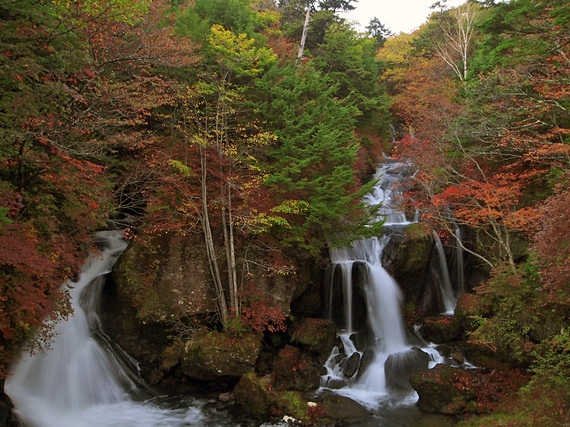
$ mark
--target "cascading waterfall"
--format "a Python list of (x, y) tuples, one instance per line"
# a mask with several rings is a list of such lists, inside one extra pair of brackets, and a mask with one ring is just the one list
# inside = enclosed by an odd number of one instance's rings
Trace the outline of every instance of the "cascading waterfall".
[(442, 242), (438, 235), (434, 230), (433, 234), (435, 242), (435, 247), (439, 263), (439, 269), (437, 270), (444, 308), (444, 314), (453, 315), (457, 303), (457, 299), (454, 293), (449, 275), (448, 267)]
[[(404, 326), (400, 311), (402, 297), (399, 287), (382, 265), (382, 252), (391, 238), (384, 236), (355, 241), (350, 248), (331, 249), (331, 261), (335, 268), (342, 268), (343, 278), (350, 277), (352, 287), (352, 272), (357, 264), (365, 266), (366, 275), (362, 280), (367, 299), (369, 334), (367, 349), (357, 348), (355, 334), (349, 326), (337, 335), (341, 343), (334, 349), (326, 364), (327, 374), (322, 377), (322, 386), (349, 397), (372, 409), (377, 408), (380, 401), (390, 398), (392, 391), (386, 373), (387, 360), (391, 359), (391, 367), (401, 364), (416, 364), (424, 355), (426, 366), (444, 361), (442, 357), (432, 346), (426, 344), (419, 352), (407, 340)], [(393, 207), (394, 199), (399, 196), (398, 186), (402, 179), (402, 164), (387, 163), (381, 166), (375, 176), (381, 178), (373, 193), (365, 201), (370, 204), (382, 204), (379, 214), (379, 219), (385, 218), (385, 225), (395, 227), (411, 224), (403, 213)], [(400, 403), (413, 403), (418, 398), (414, 391), (406, 390), (404, 396), (400, 395)], [(363, 361), (368, 356), (368, 360), (362, 370)], [(345, 310), (345, 317), (352, 314), (352, 307), (349, 315)], [(361, 364), (361, 368), (352, 367)], [(353, 323), (346, 321), (346, 326)], [(404, 371), (408, 368), (402, 365)], [(350, 362), (356, 360), (356, 364)]]
[(29, 355), (25, 352), (13, 366), (5, 383), (5, 391), (13, 401), (16, 413), (26, 426), (45, 427), (141, 426), (171, 426), (208, 424), (199, 403), (179, 409), (164, 409), (153, 403), (133, 400), (144, 395), (139, 384), (120, 361), (129, 358), (123, 354), (119, 359), (103, 345), (104, 338), (95, 339), (95, 335), (100, 333), (100, 321), (96, 309), (97, 297), (96, 293), (101, 291), (105, 275), (109, 273), (118, 256), (127, 246), (119, 231), (98, 232), (97, 237), (107, 246), (98, 254), (92, 254), (83, 269), (78, 281), (64, 284), (70, 295), (74, 313), (68, 320), (56, 324), (54, 338), (49, 349)]

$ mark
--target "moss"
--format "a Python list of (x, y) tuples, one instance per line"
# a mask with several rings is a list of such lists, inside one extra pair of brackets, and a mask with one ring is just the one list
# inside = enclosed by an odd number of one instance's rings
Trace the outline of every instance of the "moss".
[(278, 394), (275, 400), (275, 406), (278, 412), (283, 415), (287, 415), (304, 422), (308, 421), (308, 403), (302, 396), (300, 392), (296, 391), (283, 391)]

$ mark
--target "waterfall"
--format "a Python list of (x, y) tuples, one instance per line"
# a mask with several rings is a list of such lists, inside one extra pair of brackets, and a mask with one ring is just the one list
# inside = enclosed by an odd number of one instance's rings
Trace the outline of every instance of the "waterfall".
[(33, 354), (23, 353), (18, 361), (13, 365), (5, 383), (5, 391), (13, 401), (16, 413), (26, 425), (37, 427), (145, 426), (175, 426), (201, 423), (206, 417), (197, 404), (175, 410), (164, 409), (152, 403), (134, 400), (136, 396), (140, 399), (143, 394), (137, 381), (120, 360), (129, 358), (124, 354), (118, 358), (103, 344), (105, 340), (95, 336), (101, 334), (99, 317), (96, 311), (98, 298), (104, 282), (104, 276), (108, 274), (118, 257), (127, 246), (120, 232), (108, 231), (97, 233), (97, 237), (105, 246), (100, 253), (93, 253), (87, 261), (77, 282), (69, 281), (63, 285), (70, 294), (73, 313), (68, 320), (55, 324), (54, 337), (49, 348)]
[(437, 233), (434, 230), (433, 234), (435, 242), (435, 247), (439, 262), (438, 275), (444, 308), (444, 314), (453, 314), (457, 303), (457, 299), (454, 294), (449, 275), (448, 267), (442, 242)]
[[(356, 265), (363, 265), (365, 270), (364, 277), (360, 278), (366, 295), (368, 322), (366, 345), (357, 345), (363, 339), (357, 337), (363, 331), (353, 331), (351, 326), (338, 334), (339, 344), (335, 348), (326, 363), (327, 373), (321, 380), (322, 387), (334, 390), (359, 402), (370, 409), (378, 408), (379, 401), (391, 398), (394, 385), (406, 382), (400, 380), (411, 365), (425, 363), (425, 367), (436, 360), (441, 361), (441, 356), (431, 347), (423, 349), (415, 348), (408, 342), (400, 310), (402, 298), (401, 291), (395, 281), (382, 266), (382, 252), (390, 241), (390, 237), (384, 236), (358, 240), (349, 247), (331, 249), (331, 263), (344, 271), (342, 275), (344, 295), (344, 317), (353, 316), (352, 302), (347, 304), (347, 299), (352, 299), (352, 290), (348, 293), (347, 288), (353, 288), (353, 270)], [(382, 204), (379, 214), (379, 219), (385, 219), (385, 226), (396, 227), (411, 224), (404, 213), (398, 210), (395, 203), (401, 193), (399, 189), (405, 169), (402, 164), (386, 163), (378, 169), (376, 177), (380, 179), (373, 193), (366, 198), (368, 204)], [(400, 402), (413, 403), (417, 396), (409, 388)], [(344, 325), (353, 325), (353, 320), (347, 319)], [(385, 368), (390, 360), (390, 369)], [(334, 276), (328, 281), (332, 284)]]

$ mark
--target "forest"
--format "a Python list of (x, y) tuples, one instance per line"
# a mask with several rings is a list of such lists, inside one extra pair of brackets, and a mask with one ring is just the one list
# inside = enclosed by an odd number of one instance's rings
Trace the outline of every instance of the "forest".
[[(524, 372), (525, 383), (487, 413), (463, 420), (464, 425), (563, 425), (570, 422), (570, 85), (570, 5), (564, 0), (469, 1), (456, 9), (437, 2), (429, 19), (411, 34), (394, 34), (375, 16), (361, 33), (341, 13), (356, 7), (356, 0), (10, 0), (0, 0), (0, 382), (21, 344), (48, 319), (63, 319), (70, 315), (68, 296), (59, 286), (79, 273), (95, 230), (121, 228), (134, 242), (169, 233), (202, 235), (221, 329), (240, 323), (257, 331), (282, 329), (285, 316), (273, 307), (253, 310), (246, 300), (240, 266), (250, 246), (267, 254), (267, 272), (292, 275), (292, 260), (327, 260), (329, 248), (378, 233), (383, 224), (368, 225), (376, 210), (361, 201), (375, 183), (371, 177), (384, 155), (409, 161), (417, 169), (401, 202), (446, 239), (451, 239), (459, 226), (468, 231), (464, 249), (474, 261), (485, 266), (488, 276), (470, 292), (481, 307), (468, 338), (504, 356), (502, 362)], [(37, 345), (50, 341), (48, 330)]]

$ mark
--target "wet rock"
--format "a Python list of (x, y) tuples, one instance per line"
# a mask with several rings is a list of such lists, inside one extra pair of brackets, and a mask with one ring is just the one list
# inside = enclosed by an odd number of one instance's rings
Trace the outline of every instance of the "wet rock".
[(344, 379), (340, 378), (332, 378), (327, 381), (326, 386), (327, 387), (331, 389), (336, 390), (340, 389), (346, 386), (348, 382)]
[(352, 378), (357, 371), (360, 363), (361, 356), (358, 352), (354, 352), (350, 357), (346, 358), (341, 362), (340, 367), (342, 370), (344, 375), (348, 378)]
[(420, 409), (426, 412), (450, 415), (457, 415), (463, 412), (475, 397), (474, 391), (458, 380), (466, 375), (465, 371), (445, 365), (441, 364), (432, 369), (415, 373), (410, 378), (410, 383), (420, 396), (417, 405)]
[(366, 349), (368, 350), (365, 350), (361, 357), (359, 371), (358, 369), (357, 380), (363, 374), (372, 363), (374, 361), (375, 357), (374, 351), (370, 349)]
[(454, 362), (460, 365), (464, 364), (465, 362), (465, 357), (460, 352), (456, 351), (455, 351), (451, 353), (451, 357)]
[(320, 425), (356, 425), (369, 419), (370, 414), (366, 409), (356, 402), (349, 398), (337, 395), (330, 393), (332, 394), (323, 394), (316, 399), (318, 405), (326, 411), (326, 418), (324, 415)]
[(407, 351), (396, 353), (389, 355), (384, 365), (386, 384), (389, 388), (394, 389), (411, 390), (411, 386), (409, 382), (409, 377), (416, 372), (427, 369), (431, 358), (429, 355), (417, 347), (414, 347)]
[(274, 363), (274, 383), (276, 388), (282, 390), (294, 390), (303, 391), (314, 390), (318, 388), (320, 384), (320, 365), (316, 364), (308, 355), (302, 353), (300, 349), (296, 347), (287, 345), (279, 354)]
[(228, 333), (214, 332), (209, 332), (195, 336), (190, 340), (186, 342), (181, 359), (181, 365), (183, 373), (192, 378), (206, 381), (210, 381), (227, 377), (240, 377), (244, 374), (253, 370), (261, 348), (261, 335), (253, 333), (237, 337)]
[(303, 346), (303, 348), (319, 355), (329, 355), (332, 349), (335, 345), (336, 337), (336, 326), (332, 321), (324, 319), (308, 318), (298, 320), (294, 323), (291, 329), (291, 342)]
[(361, 332), (356, 332), (358, 333), (355, 333), (350, 336), (350, 340), (354, 343), (355, 348), (359, 351), (363, 352), (366, 348), (367, 344), (367, 339), (365, 334)]

